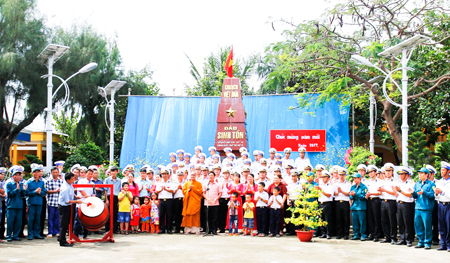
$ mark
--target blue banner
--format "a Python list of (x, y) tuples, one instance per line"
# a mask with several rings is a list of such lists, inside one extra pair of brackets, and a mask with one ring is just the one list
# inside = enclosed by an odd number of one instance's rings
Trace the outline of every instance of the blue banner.
[[(146, 163), (154, 167), (159, 164), (169, 164), (169, 153), (181, 149), (194, 155), (194, 146), (201, 145), (208, 157), (207, 147), (214, 146), (215, 139), (217, 112), (221, 97), (174, 97), (130, 96), (129, 98), (120, 162), (122, 168), (129, 164), (133, 164), (137, 169)], [(246, 123), (248, 151), (261, 150), (265, 153), (265, 158), (269, 158), (270, 138), (270, 129), (325, 129), (327, 137), (327, 151), (323, 153), (306, 153), (314, 166), (319, 163), (329, 166), (337, 164), (343, 166), (345, 153), (349, 146), (349, 107), (333, 100), (315, 108), (305, 109), (289, 109), (289, 107), (298, 105), (296, 95), (272, 95), (268, 96), (243, 96), (244, 108), (247, 114)], [(290, 158), (298, 158), (298, 153), (294, 152)], [(282, 153), (284, 149), (276, 149)]]

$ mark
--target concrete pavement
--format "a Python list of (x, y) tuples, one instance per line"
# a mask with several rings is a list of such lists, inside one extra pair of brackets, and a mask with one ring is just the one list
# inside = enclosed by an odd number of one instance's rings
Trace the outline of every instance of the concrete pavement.
[(146, 234), (118, 235), (114, 236), (116, 243), (78, 243), (72, 248), (60, 247), (55, 238), (51, 239), (4, 243), (0, 243), (0, 262), (68, 262), (110, 262), (195, 262), (286, 262), (393, 262), (428, 262), (432, 261), (443, 262), (450, 260), (450, 253), (437, 251), (435, 247), (431, 250), (418, 249), (380, 243), (330, 239), (330, 240), (315, 238), (309, 243), (302, 243), (295, 237), (268, 238), (254, 237), (230, 237), (223, 234), (212, 237), (179, 234), (167, 235)]

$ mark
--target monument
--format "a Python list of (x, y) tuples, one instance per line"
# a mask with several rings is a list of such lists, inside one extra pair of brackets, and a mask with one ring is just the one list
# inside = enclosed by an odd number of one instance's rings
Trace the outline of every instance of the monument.
[(231, 50), (225, 65), (225, 69), (227, 72), (228, 78), (224, 78), (222, 89), (221, 100), (218, 108), (217, 123), (217, 127), (215, 139), (215, 146), (219, 152), (223, 152), (223, 149), (227, 147), (231, 148), (236, 154), (240, 147), (247, 147), (247, 138), (245, 124), (246, 113), (245, 112), (242, 100), (242, 95), (240, 81), (238, 78), (233, 77), (233, 69), (232, 64), (233, 50)]

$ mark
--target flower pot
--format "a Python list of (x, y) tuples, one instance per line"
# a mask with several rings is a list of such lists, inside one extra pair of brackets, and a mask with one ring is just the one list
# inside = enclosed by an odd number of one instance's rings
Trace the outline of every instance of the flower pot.
[(301, 242), (310, 242), (313, 237), (315, 230), (304, 231), (300, 230), (295, 230), (297, 235), (297, 236)]

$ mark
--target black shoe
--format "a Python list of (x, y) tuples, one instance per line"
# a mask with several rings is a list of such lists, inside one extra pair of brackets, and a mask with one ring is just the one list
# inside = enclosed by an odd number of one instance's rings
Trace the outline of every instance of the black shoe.
[(173, 233), (170, 229), (169, 231), (168, 229), (167, 234), (173, 234)]
[(430, 250), (431, 248), (431, 246), (427, 246), (429, 245), (425, 246), (425, 250)]
[(44, 239), (44, 237), (42, 236), (37, 236), (33, 238), (37, 239)]
[(22, 241), (22, 239), (17, 237), (13, 237), (12, 240), (15, 241)]
[(412, 242), (408, 242), (408, 240), (406, 243), (407, 247), (412, 247)]
[(182, 231), (178, 230), (175, 230), (174, 233), (176, 234), (178, 234)]
[(342, 239), (342, 236), (337, 236), (336, 239)]
[(324, 234), (319, 237), (321, 238), (326, 238), (327, 236), (328, 235)]
[(157, 233), (159, 234), (164, 234), (165, 232), (166, 231), (162, 230)]
[(391, 240), (385, 239), (384, 240), (379, 243), (391, 243)]
[(379, 242), (379, 239), (378, 238), (374, 238), (373, 241), (374, 242)]
[(27, 240), (33, 240), (35, 238), (28, 236)]
[(331, 239), (332, 237), (329, 235), (326, 236), (327, 239)]
[(21, 238), (25, 238), (27, 237), (23, 234), (19, 234), (18, 237)]
[(442, 246), (440, 247), (436, 250), (443, 251), (447, 250), (447, 248)]
[(66, 243), (62, 243), (61, 245), (60, 243), (60, 246), (69, 247), (73, 247), (73, 244)]
[(406, 242), (402, 241), (398, 241), (398, 242), (394, 244), (396, 245), (406, 245)]
[(419, 244), (414, 247), (416, 248), (424, 248), (426, 246), (422, 245), (419, 245)]
[(215, 231), (213, 231), (212, 233), (213, 235), (217, 235), (219, 234)]
[(313, 236), (314, 237), (319, 237), (319, 235), (314, 233)]
[(343, 238), (344, 240), (348, 240), (349, 238), (349, 236), (344, 236)]
[(437, 240), (433, 241), (432, 240), (432, 245), (439, 245), (440, 244), (439, 240), (435, 241)]
[(368, 237), (365, 239), (371, 241), (375, 238), (372, 237)]
[(396, 240), (391, 240), (391, 245), (395, 245), (397, 242)]

